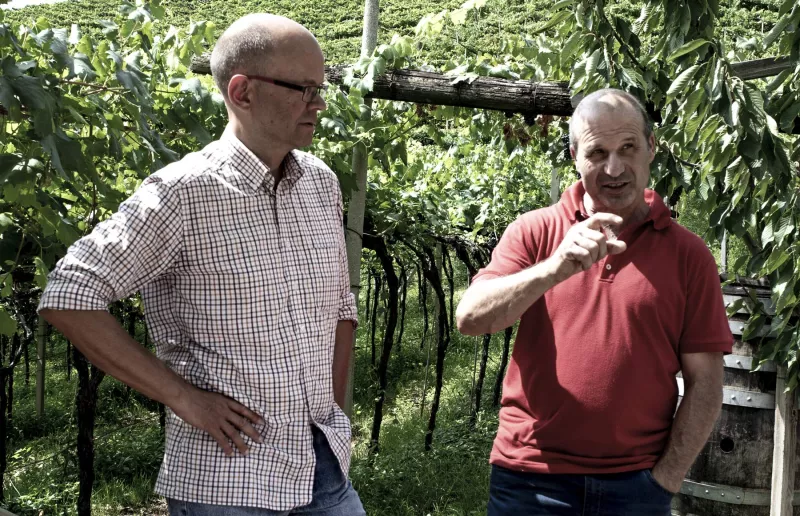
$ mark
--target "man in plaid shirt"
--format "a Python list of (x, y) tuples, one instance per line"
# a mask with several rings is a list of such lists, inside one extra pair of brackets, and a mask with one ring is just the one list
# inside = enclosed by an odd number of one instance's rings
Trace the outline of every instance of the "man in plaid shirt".
[[(212, 74), (225, 99), (230, 121), (221, 139), (148, 177), (117, 213), (74, 244), (52, 272), (40, 304), (41, 314), (68, 337), (96, 366), (169, 408), (164, 459), (155, 490), (167, 498), (171, 515), (364, 515), (360, 499), (347, 479), (350, 457), (350, 424), (340, 407), (344, 402), (348, 364), (357, 312), (349, 287), (342, 221), (342, 199), (338, 181), (329, 168), (312, 156), (294, 149), (310, 145), (318, 115), (326, 106), (323, 96), (324, 57), (313, 35), (297, 23), (279, 16), (256, 14), (239, 19), (222, 35), (211, 57)], [(158, 359), (133, 340), (107, 311), (108, 304), (140, 290), (145, 303), (148, 328), (156, 345)]]

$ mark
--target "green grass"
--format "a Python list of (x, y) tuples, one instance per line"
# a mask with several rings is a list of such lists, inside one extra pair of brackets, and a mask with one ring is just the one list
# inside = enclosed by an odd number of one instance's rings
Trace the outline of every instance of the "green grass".
[[(425, 453), (424, 443), (433, 393), (436, 349), (433, 341), (424, 414), (420, 416), (427, 349), (421, 350), (422, 318), (417, 309), (417, 299), (409, 292), (407, 321), (402, 350), (393, 354), (389, 369), (389, 387), (381, 433), (380, 452), (370, 460), (367, 451), (374, 409), (374, 378), (370, 373), (370, 354), (368, 334), (365, 326), (359, 333), (356, 369), (356, 414), (353, 421), (356, 438), (351, 476), (369, 515), (461, 515), (484, 514), (488, 493), (489, 464), (488, 459), (497, 424), (497, 411), (490, 406), (502, 342), (501, 336), (495, 336), (483, 393), (482, 412), (474, 429), (469, 427), (469, 419), (474, 360), (475, 340), (455, 334), (447, 355), (443, 391), (432, 450)], [(375, 338), (380, 348), (379, 333)]]
[[(353, 462), (350, 474), (369, 515), (458, 515), (484, 514), (488, 491), (488, 458), (497, 423), (496, 409), (490, 406), (502, 342), (501, 336), (495, 336), (484, 388), (483, 410), (474, 428), (468, 426), (476, 340), (455, 334), (446, 360), (445, 381), (432, 451), (424, 452), (424, 440), (434, 391), (435, 353), (432, 323), (426, 347), (421, 350), (422, 320), (415, 288), (410, 288), (403, 347), (395, 348), (389, 368), (389, 390), (382, 428), (380, 453), (371, 457), (367, 453), (374, 409), (376, 377), (370, 362), (371, 348), (362, 295), (361, 326), (357, 341)], [(34, 399), (35, 371), (31, 371), (31, 385), (25, 386), (23, 366), (15, 370), (14, 417), (8, 433), (10, 458), (5, 481), (6, 507), (20, 515), (53, 514), (75, 514), (78, 489), (77, 478), (75, 400), (77, 381), (75, 372), (67, 381), (64, 358), (65, 342), (56, 334), (48, 351), (45, 416), (40, 419), (35, 416)], [(96, 432), (96, 482), (93, 494), (93, 514), (104, 516), (121, 514), (140, 515), (165, 514), (164, 501), (152, 492), (164, 448), (155, 405), (111, 378), (105, 378), (100, 387)], [(428, 342), (432, 345), (424, 413), (420, 415)], [(380, 351), (382, 319), (379, 315), (376, 343)]]
[[(78, 489), (77, 478), (75, 398), (78, 379), (74, 370), (69, 381), (66, 374), (64, 341), (54, 336), (55, 346), (48, 349), (46, 372), (45, 414), (41, 419), (36, 416), (34, 404), (35, 371), (31, 371), (30, 385), (25, 385), (23, 365), (19, 365), (15, 371), (14, 415), (8, 432), (10, 457), (5, 478), (6, 507), (18, 514), (71, 514), (75, 512)], [(163, 443), (154, 404), (110, 378), (105, 378), (100, 386), (95, 445), (96, 454), (95, 469), (97, 480), (94, 515), (118, 515), (126, 505), (147, 505), (153, 502), (152, 488), (163, 449)], [(30, 367), (36, 368), (33, 359)]]

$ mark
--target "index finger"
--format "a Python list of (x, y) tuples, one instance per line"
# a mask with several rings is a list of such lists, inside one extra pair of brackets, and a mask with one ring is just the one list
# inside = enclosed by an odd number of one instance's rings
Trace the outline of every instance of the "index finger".
[(600, 230), (603, 226), (608, 224), (619, 225), (623, 223), (623, 219), (616, 215), (609, 213), (600, 212), (593, 215), (584, 221), (582, 223), (591, 229)]
[(265, 424), (264, 420), (257, 414), (245, 406), (239, 403), (232, 399), (229, 399), (229, 407), (235, 412), (245, 417), (254, 423), (259, 424)]

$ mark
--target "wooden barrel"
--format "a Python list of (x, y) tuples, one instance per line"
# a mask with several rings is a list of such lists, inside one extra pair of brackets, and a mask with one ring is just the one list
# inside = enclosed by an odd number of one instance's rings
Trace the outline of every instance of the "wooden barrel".
[[(740, 298), (749, 299), (740, 311), (728, 319), (735, 340), (732, 354), (725, 357), (723, 404), (721, 414), (705, 446), (688, 473), (680, 492), (673, 500), (672, 514), (683, 516), (769, 516), (774, 434), (776, 367), (773, 363), (765, 365), (757, 372), (751, 372), (754, 356), (762, 337), (770, 331), (768, 324), (755, 336), (744, 342), (742, 334), (752, 306), (751, 295), (761, 302), (768, 314), (774, 314), (769, 288), (765, 283), (749, 282), (724, 286), (723, 291), (727, 307)], [(799, 500), (796, 492), (793, 515), (800, 516)], [(683, 394), (682, 378), (678, 378), (679, 390)], [(800, 488), (798, 475), (794, 489)]]

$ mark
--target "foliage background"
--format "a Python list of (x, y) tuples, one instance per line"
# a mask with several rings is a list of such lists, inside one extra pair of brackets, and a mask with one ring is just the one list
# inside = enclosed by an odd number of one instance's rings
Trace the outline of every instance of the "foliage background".
[[(153, 170), (218, 136), (224, 124), (223, 108), (207, 77), (194, 77), (186, 70), (190, 57), (209, 48), (222, 27), (246, 12), (271, 11), (300, 20), (316, 33), (331, 64), (357, 61), (363, 8), (360, 1), (276, 1), (229, 3), (215, 0), (128, 4), (120, 11), (116, 1), (85, 0), (4, 13), (7, 29), (1, 32), (0, 104), (5, 108), (0, 165), (0, 268), (0, 330), (21, 330), (20, 316), (30, 317), (18, 296), (42, 286), (48, 270), (71, 242), (109, 214)], [(561, 146), (565, 121), (540, 119), (531, 127), (520, 116), (384, 102), (376, 102), (369, 123), (361, 119), (362, 94), (369, 88), (369, 77), (385, 66), (433, 67), (468, 79), (469, 74), (577, 80), (593, 55), (597, 40), (575, 47), (571, 61), (559, 57), (570, 34), (586, 31), (586, 19), (597, 24), (600, 12), (634, 22), (651, 3), (657, 15), (659, 2), (600, 2), (488, 1), (455, 24), (449, 16), (462, 2), (404, 1), (381, 2), (380, 42), (384, 44), (373, 59), (359, 61), (348, 88), (333, 92), (313, 150), (335, 168), (346, 191), (351, 183), (348, 158), (355, 141), (367, 142), (371, 152), (368, 203), (370, 230), (389, 241), (395, 256), (409, 265), (414, 259), (400, 241), (421, 243), (433, 237), (456, 236), (489, 247), (518, 213), (549, 204), (550, 168), (555, 164), (565, 185), (575, 178)], [(422, 453), (426, 416), (432, 394), (431, 332), (425, 338), (418, 289), (411, 279), (405, 339), (392, 358), (380, 453), (370, 456), (367, 451), (376, 389), (369, 331), (360, 331), (358, 340), (355, 430), (357, 436), (352, 477), (370, 514), (482, 514), (489, 484), (487, 459), (496, 425), (496, 409), (488, 407), (469, 425), (478, 342), (455, 334), (448, 353), (441, 416), (432, 452)], [(8, 506), (22, 514), (73, 512), (77, 495), (74, 410), (75, 383), (59, 365), (66, 344), (55, 335), (50, 340), (54, 367), (48, 371), (48, 410), (45, 419), (35, 418), (31, 391), (19, 366), (15, 372), (16, 399), (9, 434), (11, 453), (6, 485)], [(153, 405), (108, 378), (101, 386), (94, 506), (98, 514), (150, 514), (164, 509), (151, 492), (162, 444)], [(714, 38), (731, 50), (731, 61), (764, 56), (761, 40), (777, 24), (780, 1), (721, 4)], [(679, 203), (680, 221), (705, 237), (719, 257), (719, 228), (731, 223), (721, 216), (713, 228), (709, 221), (716, 199), (703, 198), (696, 175), (682, 185), (688, 192)], [(738, 272), (747, 273), (750, 254), (741, 241), (733, 240), (731, 256)], [(597, 82), (616, 60), (631, 68), (619, 46), (611, 45), (607, 64), (594, 63)], [(640, 33), (642, 49), (661, 41), (663, 17)], [(693, 160), (701, 146), (676, 140), (671, 147), (677, 156)], [(498, 370), (500, 339), (493, 339), (487, 384)], [(678, 73), (709, 57), (694, 49), (677, 66)], [(456, 264), (456, 296), (466, 285), (466, 270)], [(366, 253), (364, 272), (376, 270), (374, 254)], [(674, 109), (683, 107), (689, 92), (680, 91)], [(663, 188), (674, 189), (678, 182), (668, 173)], [(562, 12), (576, 13), (580, 5), (587, 17), (557, 16)], [(484, 408), (491, 404), (491, 388), (484, 389)], [(544, 33), (535, 33), (553, 18), (558, 21)], [(370, 320), (362, 295), (361, 320)], [(378, 339), (385, 309), (379, 306)], [(139, 340), (145, 340), (141, 323), (135, 330)], [(691, 27), (694, 37), (708, 27)], [(585, 80), (577, 89), (598, 86)]]

